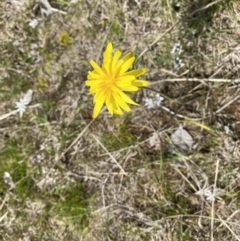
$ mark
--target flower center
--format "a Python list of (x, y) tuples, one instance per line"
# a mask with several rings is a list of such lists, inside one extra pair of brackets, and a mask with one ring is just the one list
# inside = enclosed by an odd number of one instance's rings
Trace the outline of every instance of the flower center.
[(110, 73), (108, 73), (107, 77), (105, 79), (106, 86), (112, 87), (110, 86), (115, 85), (116, 81), (116, 76)]

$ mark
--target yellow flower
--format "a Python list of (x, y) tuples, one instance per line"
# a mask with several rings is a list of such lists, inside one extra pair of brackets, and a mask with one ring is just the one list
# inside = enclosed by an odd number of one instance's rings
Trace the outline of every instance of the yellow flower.
[(137, 77), (146, 73), (146, 69), (144, 68), (128, 71), (135, 59), (131, 51), (124, 56), (120, 59), (122, 53), (118, 48), (112, 56), (113, 46), (109, 42), (103, 55), (103, 63), (101, 68), (95, 61), (91, 60), (90, 63), (94, 70), (88, 72), (86, 84), (88, 86), (90, 86), (89, 94), (94, 94), (94, 100), (93, 98), (94, 108), (92, 117), (95, 118), (98, 116), (104, 104), (105, 103), (111, 115), (116, 114), (122, 115), (124, 110), (128, 112), (131, 110), (128, 104), (137, 105), (129, 96), (123, 92), (130, 91), (138, 91), (139, 87), (143, 87), (148, 85), (148, 81), (144, 80), (138, 80)]

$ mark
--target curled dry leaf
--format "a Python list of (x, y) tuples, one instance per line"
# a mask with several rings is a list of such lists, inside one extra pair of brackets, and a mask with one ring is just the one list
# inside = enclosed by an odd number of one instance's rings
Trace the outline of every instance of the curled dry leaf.
[(171, 136), (171, 140), (173, 143), (175, 145), (181, 149), (182, 150), (187, 151), (191, 151), (193, 146), (193, 139), (191, 135), (184, 129), (183, 129), (182, 125), (180, 125)]

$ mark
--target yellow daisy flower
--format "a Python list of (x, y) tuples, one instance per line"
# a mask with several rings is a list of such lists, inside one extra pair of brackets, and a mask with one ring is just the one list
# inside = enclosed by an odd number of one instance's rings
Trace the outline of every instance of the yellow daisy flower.
[(131, 110), (128, 104), (137, 105), (129, 96), (123, 92), (130, 91), (138, 91), (139, 87), (143, 87), (148, 85), (148, 81), (144, 80), (138, 80), (137, 77), (146, 73), (146, 69), (144, 68), (128, 71), (135, 59), (131, 51), (124, 56), (120, 59), (122, 53), (118, 48), (112, 56), (113, 46), (109, 42), (103, 55), (103, 63), (101, 68), (95, 61), (91, 60), (90, 63), (94, 70), (88, 72), (87, 80), (86, 85), (90, 87), (89, 94), (94, 94), (94, 100), (93, 98), (94, 108), (92, 117), (95, 118), (98, 116), (104, 104), (106, 104), (108, 110), (111, 115), (116, 114), (122, 115), (124, 110), (128, 112)]

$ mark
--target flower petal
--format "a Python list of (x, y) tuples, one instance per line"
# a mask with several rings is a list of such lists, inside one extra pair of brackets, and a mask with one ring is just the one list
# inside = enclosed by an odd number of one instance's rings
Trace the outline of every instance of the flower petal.
[(93, 94), (97, 93), (101, 91), (101, 86), (97, 85), (92, 85), (94, 86), (90, 86), (89, 93), (89, 94)]
[(114, 99), (117, 105), (123, 109), (128, 112), (131, 110), (130, 108), (126, 103), (120, 96), (119, 94), (115, 93), (113, 96)]
[(126, 86), (121, 88), (123, 91), (134, 92), (138, 91), (139, 89), (139, 88), (135, 86), (129, 85), (130, 86)]
[(99, 78), (100, 77), (99, 73), (91, 71), (89, 71), (88, 74), (87, 78), (89, 79), (87, 80), (94, 80)]
[(90, 59), (90, 64), (97, 73), (102, 73), (103, 72), (101, 68), (95, 61), (91, 60)]
[(114, 100), (112, 97), (111, 93), (109, 93), (108, 95), (107, 93), (106, 101), (106, 105), (110, 114), (113, 115), (113, 108), (114, 104), (113, 106)]
[(119, 85), (119, 83), (128, 81), (130, 83), (135, 80), (136, 80), (136, 77), (133, 75), (129, 75), (127, 76), (121, 76), (117, 79), (116, 83), (118, 83)]
[(94, 97), (94, 105), (95, 103), (92, 116), (94, 118), (96, 118), (99, 114), (105, 101), (106, 97), (105, 95), (101, 93), (99, 94), (97, 93)]
[(140, 68), (142, 69), (138, 69), (127, 72), (123, 74), (123, 76), (130, 75), (135, 75), (133, 76), (137, 77), (146, 73), (147, 69), (145, 68)]
[(103, 55), (103, 64), (110, 59), (111, 59), (112, 55), (112, 53), (113, 47), (111, 42), (109, 42)]
[(114, 101), (113, 109), (113, 113), (116, 114), (123, 115), (123, 113), (121, 109), (117, 103), (115, 102)]
[(94, 105), (96, 102), (104, 102), (106, 98), (106, 95), (105, 91), (98, 91), (94, 97), (93, 100)]
[(98, 86), (101, 82), (101, 80), (88, 80), (84, 82), (86, 83), (85, 84), (88, 86)]
[(99, 114), (102, 108), (103, 104), (104, 103), (98, 103), (96, 104), (95, 105), (93, 111), (92, 118), (96, 118)]
[(129, 59), (133, 57), (133, 56), (132, 52), (130, 52), (126, 54), (122, 59), (117, 62), (116, 69), (119, 69), (122, 65), (124, 63)]
[(120, 50), (116, 50), (116, 52), (114, 54), (113, 59), (112, 57), (111, 69), (114, 69), (122, 53)]
[(135, 79), (131, 78), (125, 78), (127, 79), (122, 79), (120, 82), (120, 80), (116, 82), (116, 86), (121, 89), (122, 88), (128, 86), (136, 86), (131, 83), (133, 83)]
[(148, 81), (144, 80), (134, 80), (132, 83), (133, 85), (139, 87), (143, 87), (148, 86)]
[(133, 58), (130, 58), (126, 61), (124, 62), (120, 68), (119, 76), (120, 74), (120, 76), (128, 70), (132, 65), (135, 60), (135, 57), (131, 57)]
[(124, 62), (133, 57), (133, 53), (131, 52), (129, 52), (122, 58), (123, 62)]
[(134, 105), (139, 105), (137, 103), (133, 101), (130, 97), (121, 91), (119, 93), (120, 96), (126, 103)]

